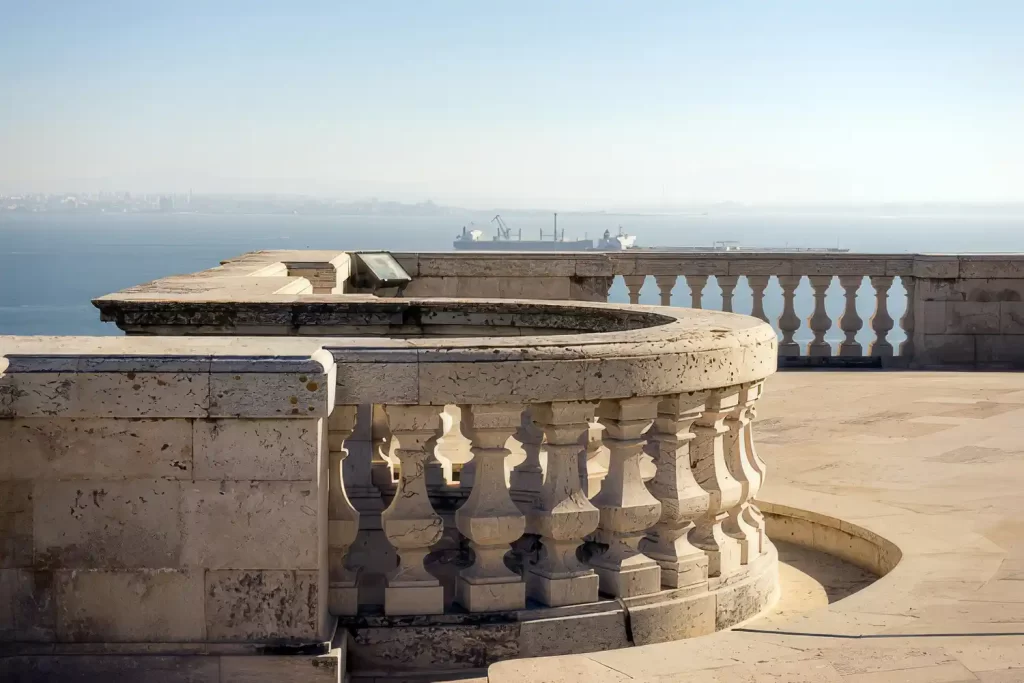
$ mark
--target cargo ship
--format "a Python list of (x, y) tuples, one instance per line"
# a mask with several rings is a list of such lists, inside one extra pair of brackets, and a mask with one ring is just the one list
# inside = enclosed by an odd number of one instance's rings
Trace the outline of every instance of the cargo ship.
[(715, 241), (709, 246), (677, 246), (641, 247), (636, 245), (636, 236), (627, 233), (619, 226), (618, 234), (613, 234), (607, 229), (599, 240), (587, 239), (566, 239), (564, 229), (559, 231), (556, 212), (552, 232), (548, 234), (541, 228), (538, 240), (523, 239), (522, 230), (514, 234), (499, 214), (490, 221), (495, 225), (495, 235), (490, 239), (484, 239), (484, 231), (465, 225), (452, 244), (456, 250), (524, 252), (525, 251), (570, 252), (615, 251), (700, 253), (707, 252), (844, 253), (850, 249), (833, 248), (749, 247), (734, 241), (725, 240)]

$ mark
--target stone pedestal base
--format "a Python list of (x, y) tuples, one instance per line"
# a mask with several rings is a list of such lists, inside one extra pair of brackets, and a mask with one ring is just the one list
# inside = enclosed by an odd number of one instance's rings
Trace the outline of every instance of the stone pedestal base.
[(331, 614), (336, 616), (347, 615), (356, 615), (358, 612), (359, 598), (358, 593), (358, 586), (353, 585), (349, 586), (330, 586), (328, 593), (328, 610)]
[(633, 567), (624, 567), (620, 569), (605, 568), (598, 565), (592, 565), (599, 578), (600, 591), (605, 594), (624, 598), (650, 594), (660, 591), (662, 582), (661, 567), (652, 561), (647, 564)]
[(456, 585), (456, 601), (470, 612), (511, 611), (525, 609), (526, 584), (522, 581), (503, 583), (473, 584), (460, 577)]
[(683, 588), (694, 585), (704, 584), (708, 578), (708, 559), (706, 555), (702, 554), (676, 561), (662, 560), (656, 559), (661, 569), (661, 581), (663, 586), (667, 588)]
[(387, 616), (435, 615), (444, 613), (444, 591), (442, 585), (419, 585), (417, 586), (386, 586), (385, 591), (384, 611)]
[(528, 572), (526, 579), (527, 594), (531, 599), (551, 607), (555, 607), (596, 602), (599, 594), (599, 577), (593, 573), (567, 578), (548, 578), (533, 572)]

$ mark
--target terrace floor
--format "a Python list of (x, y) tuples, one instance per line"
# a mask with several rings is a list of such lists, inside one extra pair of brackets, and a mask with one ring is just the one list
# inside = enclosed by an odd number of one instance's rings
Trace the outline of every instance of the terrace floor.
[(878, 581), (821, 609), (799, 614), (783, 610), (744, 624), (743, 628), (695, 639), (590, 654), (497, 663), (488, 670), (490, 683), (619, 683), (624, 681), (734, 683), (1008, 682), (1024, 681), (1024, 373), (816, 371), (785, 371), (770, 379), (760, 406), (755, 434), (759, 452), (768, 464), (768, 482), (759, 497), (767, 506), (783, 505), (851, 522), (896, 544), (903, 555), (897, 567)]

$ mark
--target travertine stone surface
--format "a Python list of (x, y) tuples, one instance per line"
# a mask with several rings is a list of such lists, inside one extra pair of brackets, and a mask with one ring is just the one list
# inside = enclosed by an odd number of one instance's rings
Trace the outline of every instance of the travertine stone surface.
[(750, 509), (752, 496), (759, 483), (759, 474), (755, 468), (752, 457), (747, 451), (747, 436), (750, 429), (749, 411), (757, 397), (758, 393), (749, 391), (750, 386), (742, 386), (737, 406), (727, 416), (724, 424), (728, 431), (724, 439), (725, 458), (730, 473), (740, 486), (739, 503), (728, 509), (728, 516), (723, 525), (724, 532), (737, 542), (740, 552), (740, 563), (744, 565), (760, 554), (761, 544), (761, 534)]
[[(295, 386), (334, 381), (332, 356), (303, 340), (19, 338), (0, 338), (0, 391), (4, 405), (0, 428), (0, 615), (0, 641), (56, 642), (58, 648), (95, 643), (102, 649), (122, 642), (120, 652), (135, 653), (169, 643), (196, 643), (201, 650), (213, 642), (310, 645), (328, 637), (326, 441), (321, 437), (322, 419), (331, 409), (331, 391), (306, 391), (319, 397), (315, 409), (302, 415), (266, 415), (266, 411)], [(228, 375), (240, 394), (261, 395), (263, 402), (240, 402), (236, 416), (219, 415), (208, 399), (214, 374)]]
[(208, 640), (230, 642), (293, 643), (309, 642), (328, 637), (321, 612), (326, 611), (319, 593), (319, 580), (317, 571), (224, 569), (206, 571), (205, 608)]
[(425, 467), (441, 434), (440, 410), (433, 406), (386, 406), (386, 412), (391, 430), (398, 442), (396, 454), (400, 462), (400, 478), (392, 503), (382, 514), (383, 529), (389, 542), (396, 548), (399, 558), (399, 565), (386, 575), (385, 614), (439, 614), (443, 612), (443, 589), (437, 579), (425, 570), (424, 559), (431, 547), (441, 539), (443, 524), (441, 517), (434, 512), (427, 494)]
[(645, 433), (657, 415), (659, 400), (655, 397), (603, 401), (596, 411), (604, 427), (603, 442), (609, 451), (609, 469), (600, 491), (590, 502), (600, 510), (600, 522), (594, 538), (609, 547), (591, 560), (590, 564), (599, 575), (601, 592), (618, 597), (630, 597), (656, 592), (661, 588), (661, 567), (637, 548), (646, 530), (657, 522), (661, 515), (661, 502), (648, 491), (641, 475), (640, 460), (646, 441)]
[(183, 539), (181, 561), (183, 565), (214, 568), (279, 567), (314, 570), (319, 567), (318, 513), (317, 482), (263, 481), (196, 481), (182, 486), (182, 513)]
[(288, 420), (261, 419), (257, 420), (214, 419), (194, 421), (194, 479), (227, 480), (284, 480), (315, 481), (317, 477), (318, 455), (318, 419)]
[(646, 537), (640, 544), (639, 548), (661, 566), (661, 584), (674, 589), (703, 584), (708, 579), (708, 559), (704, 552), (690, 543), (689, 536), (694, 529), (694, 521), (708, 512), (709, 495), (696, 481), (693, 474), (690, 445), (694, 437), (691, 426), (703, 411), (708, 391), (663, 397), (658, 406), (658, 415), (649, 434), (649, 448), (657, 468), (655, 476), (648, 484), (649, 491), (663, 504), (659, 521), (648, 530)]
[(328, 513), (328, 565), (329, 585), (328, 606), (332, 615), (347, 615), (356, 614), (358, 610), (358, 571), (348, 567), (348, 553), (360, 529), (360, 515), (349, 499), (346, 491), (344, 475), (344, 462), (349, 454), (345, 444), (356, 428), (357, 406), (339, 405), (328, 418), (329, 439)]
[(696, 527), (690, 536), (691, 542), (707, 554), (709, 576), (726, 578), (739, 570), (741, 560), (739, 547), (736, 541), (725, 533), (722, 526), (728, 515), (728, 510), (739, 504), (743, 489), (729, 471), (726, 459), (724, 437), (730, 430), (723, 423), (738, 404), (738, 388), (712, 391), (693, 426), (694, 438), (690, 445), (695, 478), (700, 486), (709, 494), (708, 511), (696, 521)]
[(579, 458), (585, 457), (585, 440), (589, 421), (594, 415), (594, 404), (584, 402), (543, 404), (534, 406), (532, 414), (545, 435), (548, 455), (547, 472), (543, 486), (534, 507), (530, 512), (530, 529), (541, 537), (542, 548), (539, 562), (528, 568), (527, 589), (529, 597), (548, 606), (570, 605), (597, 601), (599, 577), (576, 558), (576, 551), (586, 536), (596, 529), (601, 515), (582, 491), (579, 473)]
[(505, 460), (509, 453), (505, 443), (520, 425), (523, 411), (520, 404), (466, 406), (462, 411), (463, 426), (472, 444), (473, 461), (476, 465), (473, 485), (469, 498), (455, 513), (457, 528), (468, 539), (475, 556), (473, 565), (460, 572), (455, 597), (469, 612), (479, 612), (521, 609), (525, 608), (525, 584), (520, 576), (510, 571), (504, 564), (504, 557), (513, 542), (522, 536), (526, 526), (525, 517), (511, 500), (505, 479)]
[(56, 626), (58, 640), (66, 642), (190, 642), (206, 640), (206, 624), (204, 618), (204, 588), (203, 571), (161, 569), (97, 570), (62, 570), (56, 572), (56, 600), (58, 605)]

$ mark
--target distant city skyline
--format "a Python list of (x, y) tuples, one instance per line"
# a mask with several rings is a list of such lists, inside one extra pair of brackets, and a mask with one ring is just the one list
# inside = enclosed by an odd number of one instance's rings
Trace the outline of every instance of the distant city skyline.
[(727, 201), (755, 204), (999, 203), (1024, 201), (1024, 4), (1014, 0), (938, 3), (922, 0), (864, 0), (854, 3), (740, 0), (717, 4), (681, 1), (615, 2), (526, 2), (509, 5), (464, 2), (268, 3), (186, 0), (171, 4), (56, 0), (46, 3), (5, 3), (0, 10), (0, 193), (113, 191), (220, 194), (283, 194), (441, 204), (469, 208), (558, 208), (566, 211), (691, 205)]

